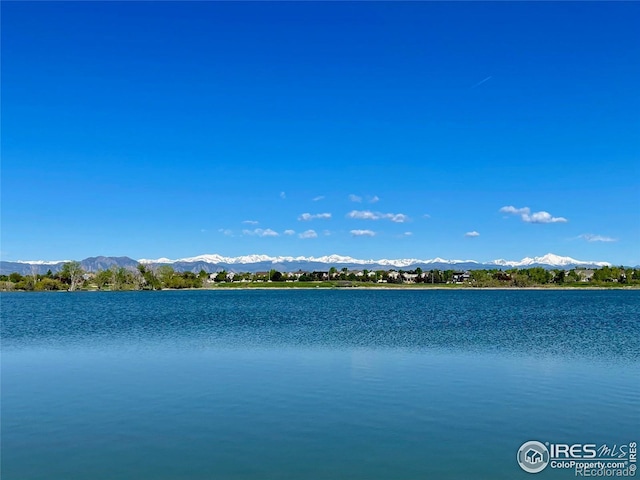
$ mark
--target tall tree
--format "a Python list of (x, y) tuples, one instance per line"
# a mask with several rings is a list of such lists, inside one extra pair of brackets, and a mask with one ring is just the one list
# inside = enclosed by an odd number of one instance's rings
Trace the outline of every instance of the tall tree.
[(84, 272), (82, 268), (80, 262), (75, 261), (64, 263), (60, 272), (60, 277), (63, 281), (69, 285), (68, 291), (73, 291), (82, 285)]

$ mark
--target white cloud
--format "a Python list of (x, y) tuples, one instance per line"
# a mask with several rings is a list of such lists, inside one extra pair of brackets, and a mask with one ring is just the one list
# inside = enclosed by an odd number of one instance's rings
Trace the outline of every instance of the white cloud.
[(376, 195), (373, 196), (368, 199), (369, 204), (370, 203), (376, 203), (381, 199)]
[(529, 214), (531, 210), (527, 207), (521, 208), (517, 208), (513, 206), (505, 206), (500, 209), (500, 212), (504, 213), (515, 214)]
[(312, 199), (312, 201), (317, 202), (315, 201), (319, 201), (325, 199), (325, 196), (321, 195), (319, 196), (317, 196)]
[(279, 195), (281, 199), (286, 199), (286, 194), (283, 190)]
[(407, 215), (399, 213), (400, 214), (386, 213), (374, 212), (366, 210), (362, 211), (354, 210), (347, 214), (347, 217), (353, 219), (374, 220), (387, 219), (397, 223), (404, 223), (410, 220)]
[(432, 216), (428, 214), (424, 214), (423, 217), (423, 218), (428, 219), (432, 218), (430, 217)]
[(362, 197), (358, 196), (354, 194), (350, 194), (348, 198), (349, 198), (350, 201), (359, 203), (362, 202)]
[(332, 215), (329, 213), (312, 214), (308, 213), (302, 213), (298, 218), (298, 220), (305, 221), (309, 221), (315, 219), (330, 219)]
[(331, 231), (329, 230), (324, 230), (323, 233), (324, 236), (329, 236), (331, 235)]
[(467, 237), (477, 237), (481, 235), (476, 231), (469, 231), (471, 232), (466, 232), (464, 236)]
[(413, 234), (413, 232), (411, 232), (407, 231), (406, 233), (405, 231), (403, 235), (406, 236), (412, 236)]
[(232, 236), (233, 234), (232, 230), (228, 229), (219, 228), (218, 231), (226, 236)]
[(271, 229), (266, 229), (256, 228), (258, 229), (250, 230), (243, 230), (243, 234), (252, 236), (267, 237), (272, 237), (279, 236), (279, 234), (275, 231)]
[(299, 234), (298, 236), (302, 239), (317, 238), (318, 236), (316, 232), (314, 230), (310, 229), (311, 230), (306, 230), (306, 231)]
[(295, 231), (291, 229), (288, 229), (283, 232), (285, 236), (286, 235), (294, 235), (295, 233)]
[(409, 221), (409, 217), (407, 215), (403, 214), (384, 214), (383, 218), (391, 220), (392, 222), (399, 223), (404, 223), (408, 221)]
[(253, 220), (246, 220), (241, 223), (245, 224), (256, 225), (260, 222)]
[(361, 211), (353, 210), (347, 214), (347, 218), (358, 219), (377, 220), (381, 218), (381, 217), (373, 212), (369, 211)]
[(539, 212), (535, 212), (530, 215), (524, 214), (522, 216), (522, 220), (528, 223), (565, 223), (569, 220), (563, 217), (554, 217), (549, 213), (545, 211), (541, 211)]
[(530, 223), (565, 223), (569, 220), (563, 217), (554, 217), (548, 212), (542, 211), (531, 213), (530, 207), (517, 208), (513, 206), (507, 206), (500, 208), (500, 212), (509, 214), (520, 215), (523, 222)]
[(613, 242), (617, 241), (617, 239), (605, 236), (598, 235), (592, 234), (582, 234), (577, 237), (583, 239), (589, 242)]
[(351, 230), (350, 233), (354, 236), (367, 236), (371, 237), (375, 236), (375, 232), (374, 232), (370, 230)]

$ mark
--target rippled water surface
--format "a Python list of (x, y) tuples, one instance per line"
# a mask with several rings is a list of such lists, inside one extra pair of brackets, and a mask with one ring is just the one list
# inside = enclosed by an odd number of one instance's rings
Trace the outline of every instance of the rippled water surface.
[[(624, 443), (640, 439), (640, 291), (362, 291), (306, 290), (302, 291), (225, 291), (2, 294), (2, 479), (21, 479), (499, 479), (528, 478), (515, 461), (518, 448), (526, 440), (574, 443)], [(544, 470), (539, 478), (570, 478), (573, 472)]]

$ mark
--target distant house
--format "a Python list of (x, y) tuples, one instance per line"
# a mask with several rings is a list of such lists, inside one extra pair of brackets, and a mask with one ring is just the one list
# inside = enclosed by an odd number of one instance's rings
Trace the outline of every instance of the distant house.
[(575, 271), (578, 276), (579, 277), (581, 282), (589, 282), (593, 279), (594, 271), (595, 270), (587, 269), (576, 269)]
[(452, 274), (452, 281), (453, 283), (460, 284), (465, 283), (470, 281), (471, 277), (469, 272), (456, 272)]
[(402, 273), (402, 277), (405, 282), (410, 283), (415, 283), (419, 275), (417, 274), (406, 273)]
[(396, 280), (400, 278), (400, 274), (396, 271), (392, 270), (390, 271), (389, 271), (387, 275), (388, 279), (391, 279)]
[(270, 275), (270, 271), (259, 271), (254, 274), (253, 279), (254, 282), (263, 282), (268, 280)]
[(324, 281), (329, 279), (329, 272), (327, 271), (314, 271), (312, 274), (314, 278), (319, 279)]
[(500, 281), (511, 281), (511, 275), (508, 274), (501, 271), (493, 274), (493, 278)]
[[(214, 282), (219, 274), (224, 272), (224, 270), (220, 270), (216, 272), (208, 274), (208, 276), (207, 280), (210, 282)], [(234, 278), (237, 274), (234, 272), (227, 272), (224, 281), (228, 281), (232, 282)]]

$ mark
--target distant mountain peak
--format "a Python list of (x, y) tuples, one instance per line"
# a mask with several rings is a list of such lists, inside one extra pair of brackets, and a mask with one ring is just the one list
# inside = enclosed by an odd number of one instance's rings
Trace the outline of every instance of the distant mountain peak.
[(579, 260), (566, 256), (561, 256), (551, 253), (547, 253), (546, 255), (535, 257), (526, 257), (519, 261), (509, 261), (501, 259), (492, 261), (495, 265), (515, 267), (522, 267), (539, 265), (543, 265), (561, 267), (575, 265), (611, 266), (610, 262), (596, 261), (585, 261)]
[(317, 257), (311, 256), (307, 257), (303, 256), (294, 257), (290, 256), (272, 256), (261, 254), (257, 254), (234, 257), (227, 257), (217, 254), (206, 254), (173, 260), (167, 258), (151, 259), (140, 259), (139, 262), (145, 264), (166, 264), (202, 262), (216, 264), (241, 265), (260, 263), (268, 263), (277, 264), (299, 262), (319, 263), (328, 265), (335, 264), (374, 265), (397, 267), (406, 267), (412, 265), (418, 265), (443, 264), (447, 265), (468, 264), (520, 267), (543, 265), (557, 267), (562, 267), (572, 265), (582, 265), (605, 266), (610, 265), (610, 262), (596, 261), (587, 261), (577, 260), (571, 257), (547, 253), (546, 255), (534, 257), (526, 257), (519, 261), (499, 259), (482, 263), (475, 260), (467, 260), (445, 259), (438, 257), (431, 259), (406, 258), (402, 259), (358, 259), (353, 257), (335, 254)]

